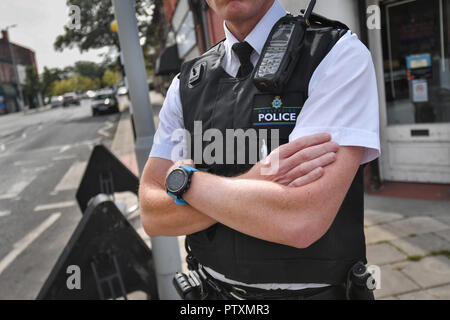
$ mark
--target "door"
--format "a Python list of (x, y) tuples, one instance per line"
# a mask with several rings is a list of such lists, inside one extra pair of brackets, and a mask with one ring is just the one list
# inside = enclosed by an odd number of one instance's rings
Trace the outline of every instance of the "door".
[(450, 183), (450, 65), (449, 61), (450, 29), (450, 0), (408, 0), (406, 1), (383, 1), (382, 12), (382, 29), (387, 121), (387, 127), (383, 128), (386, 138), (383, 144), (382, 171), (383, 180), (437, 183)]

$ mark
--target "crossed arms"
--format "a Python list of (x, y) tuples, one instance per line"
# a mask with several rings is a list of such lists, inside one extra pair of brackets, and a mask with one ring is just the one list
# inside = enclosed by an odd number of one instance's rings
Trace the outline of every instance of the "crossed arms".
[[(361, 162), (365, 149), (361, 147), (339, 147), (335, 142), (330, 142), (331, 138), (327, 133), (300, 138), (280, 147), (271, 153), (267, 163), (258, 162), (249, 172), (234, 178), (226, 178), (199, 171), (193, 175), (190, 189), (182, 196), (190, 205), (180, 206), (174, 204), (172, 197), (168, 196), (165, 190), (165, 179), (168, 172), (182, 164), (194, 165), (191, 161), (177, 162), (159, 158), (149, 158), (142, 176), (139, 194), (143, 227), (150, 236), (174, 236), (190, 234), (203, 230), (219, 222), (242, 233), (261, 239), (298, 248), (306, 248), (324, 235), (332, 223), (343, 201)], [(261, 169), (269, 165), (276, 155), (279, 159), (279, 169), (272, 175), (260, 175)]]

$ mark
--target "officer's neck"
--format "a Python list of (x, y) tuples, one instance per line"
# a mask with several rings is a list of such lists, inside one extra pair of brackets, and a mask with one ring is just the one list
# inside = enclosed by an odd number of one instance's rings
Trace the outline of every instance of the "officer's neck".
[(262, 7), (260, 11), (252, 17), (242, 20), (237, 21), (231, 20), (226, 20), (225, 22), (228, 29), (234, 36), (237, 40), (241, 42), (245, 40), (245, 39), (255, 27), (264, 16), (271, 7), (274, 2), (266, 2), (266, 6)]

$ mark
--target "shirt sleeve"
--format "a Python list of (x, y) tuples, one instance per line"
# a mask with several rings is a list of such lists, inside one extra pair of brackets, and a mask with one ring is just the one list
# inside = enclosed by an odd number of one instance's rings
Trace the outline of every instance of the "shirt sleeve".
[(173, 80), (169, 88), (162, 107), (159, 114), (159, 125), (154, 137), (153, 145), (149, 156), (152, 157), (161, 158), (173, 161), (179, 160), (173, 157), (172, 152), (175, 147), (183, 140), (178, 133), (183, 132), (184, 130), (183, 114), (179, 89), (179, 79), (177, 75)]
[(379, 108), (376, 76), (370, 51), (359, 40), (356, 35), (349, 32), (340, 39), (316, 69), (310, 81), (309, 88), (309, 95), (299, 116), (296, 125), (289, 138), (291, 141), (303, 136), (324, 132), (331, 133), (333, 141), (342, 146), (355, 146), (366, 147), (361, 164), (367, 163), (379, 157), (380, 153), (379, 128)]

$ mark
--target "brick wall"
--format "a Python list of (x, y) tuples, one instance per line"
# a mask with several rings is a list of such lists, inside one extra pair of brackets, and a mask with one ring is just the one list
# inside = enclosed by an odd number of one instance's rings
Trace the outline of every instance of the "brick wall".
[(225, 35), (223, 27), (223, 19), (218, 16), (212, 9), (209, 9), (207, 13), (208, 27), (210, 35), (210, 45), (213, 45), (225, 38)]

